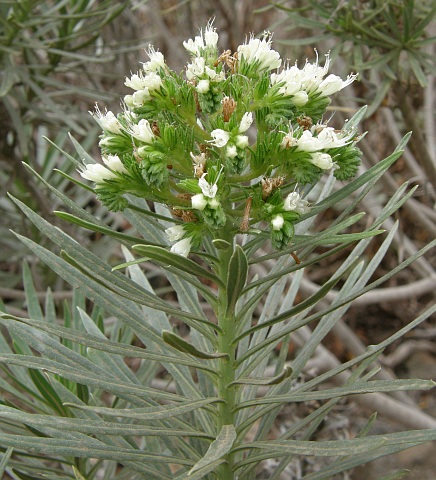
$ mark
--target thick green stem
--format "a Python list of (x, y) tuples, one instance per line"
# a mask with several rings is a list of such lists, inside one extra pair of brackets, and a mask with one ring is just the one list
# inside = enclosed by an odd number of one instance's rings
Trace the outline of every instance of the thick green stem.
[[(218, 344), (220, 353), (225, 353), (229, 356), (218, 359), (218, 379), (217, 390), (218, 396), (225, 401), (219, 405), (219, 415), (217, 423), (217, 435), (224, 425), (234, 425), (235, 387), (228, 387), (229, 384), (235, 380), (235, 371), (236, 367), (235, 363), (236, 349), (233, 343), (234, 338), (236, 334), (235, 315), (234, 309), (228, 309), (227, 300), (227, 291), (226, 287), (219, 287), (219, 298), (217, 310), (218, 323), (223, 333), (218, 333)], [(227, 283), (228, 267), (231, 256), (233, 252), (233, 248), (231, 247), (226, 250), (219, 250), (219, 275), (225, 286)], [(233, 468), (234, 462), (233, 455), (228, 455), (226, 459), (226, 463), (220, 466), (218, 471), (220, 480), (233, 480), (234, 476)], [(233, 244), (232, 239), (225, 239)]]

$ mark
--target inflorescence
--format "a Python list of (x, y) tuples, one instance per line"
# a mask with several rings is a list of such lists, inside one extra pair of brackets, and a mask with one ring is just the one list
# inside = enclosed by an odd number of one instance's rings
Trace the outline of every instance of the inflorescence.
[(122, 113), (117, 114), (97, 108), (92, 114), (103, 130), (99, 144), (102, 154), (102, 163), (85, 165), (80, 173), (85, 178), (95, 183), (95, 192), (104, 205), (113, 212), (129, 207), (129, 194), (163, 204), (171, 209), (176, 225), (165, 230), (175, 252), (186, 257), (191, 250), (199, 250), (203, 238), (220, 239), (223, 232), (270, 234), (273, 246), (280, 250), (288, 246), (294, 234), (294, 225), (310, 208), (301, 193), (306, 185), (313, 185), (330, 169), (339, 180), (345, 180), (355, 175), (359, 165), (361, 152), (355, 145), (357, 141), (356, 128), (345, 125), (340, 132), (322, 123), (331, 96), (355, 80), (356, 75), (349, 75), (345, 80), (328, 73), (330, 59), (327, 53), (324, 66), (307, 62), (301, 70), (297, 65), (284, 64), (278, 52), (272, 49), (272, 35), (266, 32), (261, 39), (251, 37), (233, 53), (229, 50), (219, 53), (217, 32), (211, 23), (198, 36), (183, 43), (191, 58), (184, 73), (179, 74), (169, 69), (162, 53), (151, 47), (147, 51), (149, 59), (140, 71), (125, 79), (125, 85), (133, 90), (133, 94), (124, 96)]

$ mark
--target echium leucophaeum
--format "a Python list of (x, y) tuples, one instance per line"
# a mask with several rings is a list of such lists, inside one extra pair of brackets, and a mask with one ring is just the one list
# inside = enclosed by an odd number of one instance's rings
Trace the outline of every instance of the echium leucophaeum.
[(167, 205), (172, 210), (174, 225), (166, 230), (174, 252), (187, 256), (191, 250), (200, 250), (204, 238), (218, 239), (239, 233), (269, 235), (275, 248), (282, 249), (288, 246), (294, 234), (294, 226), (309, 210), (308, 202), (302, 198), (306, 185), (313, 185), (329, 170), (341, 181), (352, 177), (358, 169), (360, 152), (356, 145), (356, 128), (346, 125), (340, 132), (324, 124), (323, 118), (331, 96), (353, 82), (356, 76), (351, 74), (345, 80), (328, 73), (329, 59), (328, 53), (323, 66), (308, 62), (301, 68), (282, 61), (278, 52), (272, 49), (272, 35), (266, 32), (261, 38), (251, 37), (234, 52), (218, 50), (218, 34), (210, 22), (196, 37), (183, 43), (191, 58), (184, 74), (177, 74), (169, 69), (161, 52), (150, 47), (148, 51), (149, 61), (143, 64), (142, 69), (125, 80), (125, 84), (133, 90), (133, 94), (124, 97), (124, 110), (117, 115), (97, 108), (93, 115), (103, 130), (100, 142), (103, 163), (87, 165), (80, 171), (83, 177), (95, 183), (95, 190), (100, 200), (112, 211), (129, 208), (128, 194)]

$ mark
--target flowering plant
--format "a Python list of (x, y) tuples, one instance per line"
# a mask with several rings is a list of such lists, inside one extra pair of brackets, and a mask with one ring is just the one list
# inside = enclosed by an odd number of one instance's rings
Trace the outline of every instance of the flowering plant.
[[(396, 335), (304, 383), (300, 377), (304, 368), (352, 300), (380, 284), (424, 253), (430, 245), (379, 279), (367, 285), (396, 232), (392, 230), (369, 263), (357, 262), (373, 237), (383, 232), (378, 226), (412, 195), (403, 185), (374, 220), (362, 233), (342, 233), (363, 215), (350, 213), (383, 173), (400, 156), (407, 138), (390, 157), (332, 193), (336, 179), (348, 180), (357, 174), (360, 159), (358, 125), (365, 109), (360, 110), (338, 131), (327, 125), (324, 117), (331, 96), (355, 80), (355, 74), (343, 79), (328, 73), (329, 55), (322, 66), (308, 62), (301, 68), (284, 63), (272, 46), (271, 34), (249, 39), (234, 52), (218, 50), (218, 34), (210, 23), (198, 36), (183, 43), (191, 58), (183, 75), (171, 71), (160, 51), (148, 49), (149, 62), (124, 82), (135, 92), (124, 97), (122, 113), (96, 110), (93, 114), (103, 131), (100, 142), (102, 162), (95, 163), (76, 143), (77, 150), (85, 162), (78, 165), (81, 177), (91, 182), (98, 198), (110, 211), (121, 212), (138, 233), (134, 236), (110, 228), (47, 184), (75, 214), (57, 211), (58, 217), (120, 240), (126, 262), (113, 268), (17, 200), (17, 205), (61, 250), (59, 255), (27, 239), (20, 237), (42, 260), (116, 320), (116, 327), (106, 331), (99, 309), (90, 316), (78, 300), (74, 328), (45, 321), (39, 309), (33, 308), (36, 318), (28, 319), (6, 314), (0, 319), (18, 340), (17, 351), (0, 355), (1, 362), (38, 371), (31, 376), (44, 400), (39, 413), (20, 412), (6, 404), (0, 408), (0, 416), (30, 429), (0, 435), (0, 445), (30, 452), (44, 466), (44, 453), (65, 466), (65, 478), (92, 479), (103, 469), (106, 478), (254, 480), (257, 466), (268, 460), (277, 462), (269, 479), (276, 480), (297, 455), (335, 457), (334, 461), (303, 478), (324, 479), (380, 456), (435, 438), (435, 431), (368, 436), (371, 423), (354, 439), (315, 442), (311, 438), (322, 421), (344, 395), (433, 387), (433, 381), (373, 380), (377, 369), (369, 368), (388, 344), (432, 314), (430, 309)], [(342, 265), (322, 287), (299, 303), (294, 303), (305, 268), (353, 244), (357, 244)], [(328, 400), (309, 415), (283, 430), (277, 438), (268, 439), (282, 405), (313, 400)], [(178, 298), (178, 305), (157, 294), (139, 265), (149, 261), (161, 267)], [(311, 232), (315, 215), (349, 197), (349, 204), (324, 232)], [(332, 303), (310, 312), (346, 276)], [(318, 391), (318, 386), (342, 373), (346, 383)], [(157, 368), (164, 368), (173, 389), (155, 383)], [(142, 362), (136, 370), (126, 365), (119, 356), (134, 357)], [(301, 349), (289, 363), (288, 354), (291, 337)], [(325, 253), (314, 253), (318, 246), (327, 246)], [(312, 332), (307, 325), (320, 319)], [(147, 349), (133, 345), (137, 338)], [(255, 272), (256, 266), (266, 265), (266, 269)], [(47, 414), (49, 404), (57, 414)], [(88, 459), (99, 459), (96, 466)]]

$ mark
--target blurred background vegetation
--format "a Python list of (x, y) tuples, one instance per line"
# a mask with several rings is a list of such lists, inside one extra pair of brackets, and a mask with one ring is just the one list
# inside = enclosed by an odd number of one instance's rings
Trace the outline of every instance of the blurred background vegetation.
[[(394, 250), (384, 261), (382, 269), (388, 270), (436, 236), (436, 118), (435, 82), (436, 62), (436, 3), (432, 0), (297, 0), (270, 2), (259, 0), (135, 0), (130, 1), (86, 0), (11, 0), (0, 2), (0, 295), (8, 312), (19, 315), (26, 309), (22, 278), (23, 259), (30, 266), (37, 294), (43, 303), (48, 286), (53, 292), (53, 298), (60, 303), (73, 297), (69, 286), (29, 254), (28, 250), (10, 233), (10, 229), (44, 243), (44, 239), (7, 197), (7, 191), (106, 259), (119, 258), (118, 247), (109, 240), (63, 222), (51, 212), (64, 208), (62, 199), (53, 195), (45, 182), (50, 184), (104, 221), (121, 230), (130, 229), (117, 214), (109, 213), (94, 200), (93, 194), (77, 187), (57, 171), (76, 177), (75, 167), (67, 155), (76, 155), (69, 135), (73, 136), (86, 151), (97, 158), (99, 128), (88, 113), (97, 101), (101, 109), (120, 110), (120, 97), (129, 92), (123, 83), (125, 76), (140, 69), (140, 63), (147, 60), (144, 48), (151, 44), (165, 55), (167, 63), (175, 70), (182, 70), (188, 58), (181, 41), (191, 38), (212, 18), (220, 34), (220, 48), (234, 50), (252, 32), (259, 34), (266, 30), (274, 32), (274, 47), (292, 64), (315, 60), (317, 50), (321, 65), (328, 50), (333, 59), (331, 71), (344, 77), (352, 71), (359, 72), (359, 79), (333, 100), (329, 125), (340, 124), (364, 104), (370, 105), (361, 130), (369, 132), (359, 145), (364, 154), (362, 172), (389, 154), (406, 132), (413, 131), (413, 136), (404, 154), (364, 203), (365, 211), (376, 213), (399, 185), (408, 180), (411, 186), (419, 185), (417, 193), (399, 212), (401, 223)], [(379, 341), (415, 317), (435, 300), (435, 253), (422, 259), (367, 301), (351, 309), (346, 320), (361, 341), (367, 344)], [(341, 263), (341, 258), (329, 257), (328, 263), (308, 270), (302, 295), (312, 292)], [(337, 331), (338, 338), (330, 338), (330, 348), (339, 358), (352, 354), (344, 339)], [(416, 338), (435, 339), (436, 325), (429, 321)], [(337, 213), (331, 210), (318, 218), (318, 229)], [(394, 220), (388, 218), (384, 227), (389, 229)], [(66, 154), (61, 154), (50, 142), (57, 144)]]

